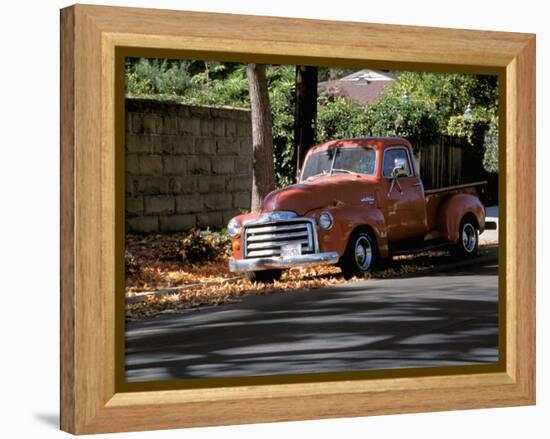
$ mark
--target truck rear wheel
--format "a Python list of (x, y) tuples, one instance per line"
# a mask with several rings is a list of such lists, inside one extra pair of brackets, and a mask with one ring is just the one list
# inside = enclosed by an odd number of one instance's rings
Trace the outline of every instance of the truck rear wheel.
[(459, 229), (459, 239), (452, 249), (452, 255), (463, 258), (473, 257), (477, 254), (479, 242), (479, 235), (477, 223), (474, 218), (468, 215), (462, 219)]
[(339, 261), (339, 265), (345, 278), (349, 279), (355, 276), (361, 277), (371, 271), (377, 262), (378, 258), (374, 239), (371, 233), (364, 229), (352, 233), (344, 254)]
[(251, 271), (246, 273), (247, 278), (252, 282), (256, 282), (271, 283), (280, 279), (282, 274), (282, 269), (268, 269), (270, 270), (255, 271)]

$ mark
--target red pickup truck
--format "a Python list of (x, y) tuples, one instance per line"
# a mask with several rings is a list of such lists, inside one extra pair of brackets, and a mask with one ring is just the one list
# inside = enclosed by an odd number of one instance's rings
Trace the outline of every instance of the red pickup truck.
[(485, 210), (477, 195), (477, 188), (486, 182), (466, 184), (439, 189), (425, 190), (413, 157), (412, 145), (404, 138), (358, 138), (332, 141), (311, 148), (306, 157), (297, 184), (271, 192), (264, 200), (261, 211), (240, 215), (230, 220), (228, 230), (232, 243), (232, 257), (229, 262), (229, 270), (235, 272), (247, 272), (252, 280), (268, 282), (278, 279), (283, 269), (296, 266), (323, 264), (338, 264), (346, 278), (363, 275), (393, 255), (416, 252), (443, 246), (450, 247), (455, 254), (465, 257), (474, 257), (478, 248), (478, 236), (485, 228)]

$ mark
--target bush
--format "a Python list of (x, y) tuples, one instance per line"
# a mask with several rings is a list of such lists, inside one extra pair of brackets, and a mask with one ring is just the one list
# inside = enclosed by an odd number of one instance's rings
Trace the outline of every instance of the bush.
[(416, 145), (429, 144), (438, 134), (437, 125), (427, 108), (420, 102), (404, 102), (400, 99), (394, 98), (383, 98), (365, 107), (357, 103), (349, 101), (342, 97), (325, 94), (320, 97), (319, 102), (317, 127), (318, 131), (318, 141), (323, 142), (333, 139), (372, 136), (398, 136), (406, 138)]
[(447, 128), (447, 134), (453, 136), (464, 138), (474, 148), (478, 148), (483, 154), (483, 166), (486, 171), (492, 173), (498, 173), (498, 155), (499, 148), (498, 121), (498, 117), (494, 115), (477, 115), (475, 114), (471, 117), (461, 116), (452, 116), (449, 120)]
[(489, 124), (489, 128), (485, 134), (484, 143), (484, 152), (483, 165), (486, 171), (493, 173), (499, 173), (499, 134), (498, 119), (495, 117), (490, 120)]
[(126, 87), (127, 91), (130, 95), (145, 96), (174, 96), (192, 93), (196, 91), (198, 85), (189, 72), (189, 61), (184, 61), (175, 63), (164, 60), (155, 59), (151, 60), (145, 59), (140, 59), (139, 61), (126, 67)]
[(294, 145), (294, 111), (295, 89), (295, 68), (292, 66), (279, 66), (266, 69), (272, 114), (273, 124), (273, 135), (274, 167), (277, 187), (283, 187), (293, 183), (295, 179), (294, 171), (295, 167), (293, 162), (294, 156), (293, 143)]
[(229, 236), (224, 232), (215, 232), (208, 229), (201, 230), (197, 228), (188, 233), (180, 242), (179, 251), (183, 262), (192, 264), (202, 262), (213, 262), (219, 260), (225, 255), (231, 254), (231, 244)]
[(444, 135), (450, 116), (462, 115), (470, 103), (476, 112), (480, 109), (498, 109), (498, 77), (493, 75), (478, 75), (454, 73), (399, 72), (397, 81), (388, 88), (383, 98), (401, 99), (405, 91), (410, 97), (410, 102), (420, 102), (433, 116), (440, 133)]
[(405, 102), (400, 98), (386, 97), (376, 101), (368, 106), (367, 111), (367, 121), (368, 129), (366, 134), (372, 136), (396, 136), (403, 137), (410, 141), (415, 146), (420, 147), (431, 144), (439, 134), (437, 123), (430, 110), (424, 102), (411, 99), (409, 102)]
[(480, 146), (483, 144), (483, 137), (488, 125), (486, 120), (480, 117), (459, 115), (460, 116), (451, 116), (448, 122), (447, 131), (447, 135), (463, 138), (471, 145)]
[(365, 108), (359, 104), (348, 100), (340, 96), (334, 96), (327, 93), (320, 96), (318, 102), (317, 129), (317, 142), (324, 142), (335, 139), (348, 138), (368, 135), (368, 116)]

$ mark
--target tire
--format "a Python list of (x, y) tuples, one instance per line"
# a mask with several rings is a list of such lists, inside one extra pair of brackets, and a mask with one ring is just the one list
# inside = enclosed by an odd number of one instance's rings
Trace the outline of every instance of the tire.
[(273, 283), (274, 281), (278, 281), (281, 277), (282, 273), (282, 269), (268, 269), (270, 270), (255, 271), (251, 271), (246, 273), (247, 278), (252, 282)]
[(459, 229), (459, 238), (457, 243), (452, 247), (451, 252), (454, 256), (462, 258), (470, 258), (476, 256), (479, 244), (479, 229), (475, 220), (471, 216), (466, 216), (461, 221)]
[(361, 277), (372, 271), (378, 263), (378, 255), (374, 239), (371, 233), (363, 229), (352, 233), (349, 240), (344, 254), (339, 261), (339, 265), (345, 278), (349, 279), (355, 276)]

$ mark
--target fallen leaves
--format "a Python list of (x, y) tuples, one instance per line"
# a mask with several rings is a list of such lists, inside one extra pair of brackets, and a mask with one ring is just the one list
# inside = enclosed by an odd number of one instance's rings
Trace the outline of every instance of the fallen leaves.
[(280, 281), (270, 283), (250, 282), (247, 278), (242, 278), (234, 282), (211, 285), (202, 285), (184, 289), (178, 292), (161, 296), (149, 296), (145, 301), (136, 303), (127, 303), (126, 310), (127, 318), (131, 319), (149, 317), (162, 313), (204, 306), (214, 306), (239, 301), (243, 296), (279, 293), (288, 293), (294, 291), (315, 289), (346, 281), (341, 276), (338, 268), (321, 266), (323, 267), (310, 267), (306, 269), (294, 269), (290, 272), (284, 273)]
[[(126, 261), (132, 261), (132, 270), (126, 270), (126, 293), (130, 295), (136, 292), (166, 288), (176, 287), (184, 285), (216, 281), (221, 282), (233, 275), (227, 269), (227, 255), (224, 244), (221, 239), (219, 246), (220, 250), (213, 261), (197, 263), (187, 262), (181, 253), (183, 248), (188, 248), (190, 233), (174, 233), (172, 234), (127, 235), (126, 244)], [(208, 243), (215, 241), (208, 234)], [(197, 236), (194, 231), (192, 236)]]
[[(356, 278), (349, 281), (344, 279), (339, 268), (335, 266), (317, 266), (294, 268), (284, 271), (280, 280), (270, 284), (250, 281), (245, 278), (235, 279), (235, 274), (228, 271), (228, 256), (223, 252), (216, 261), (191, 264), (177, 258), (178, 242), (185, 234), (165, 234), (167, 235), (128, 236), (126, 248), (132, 258), (133, 270), (126, 274), (126, 296), (131, 297), (140, 292), (176, 288), (172, 293), (148, 296), (144, 301), (126, 303), (126, 319), (139, 319), (152, 317), (160, 314), (176, 312), (185, 309), (213, 306), (240, 301), (244, 296), (255, 295), (291, 293), (295, 291), (311, 290), (342, 283), (360, 280)], [(415, 255), (399, 256), (388, 262), (384, 268), (368, 275), (368, 278), (392, 278), (430, 269), (453, 261), (446, 251), (431, 251)]]

